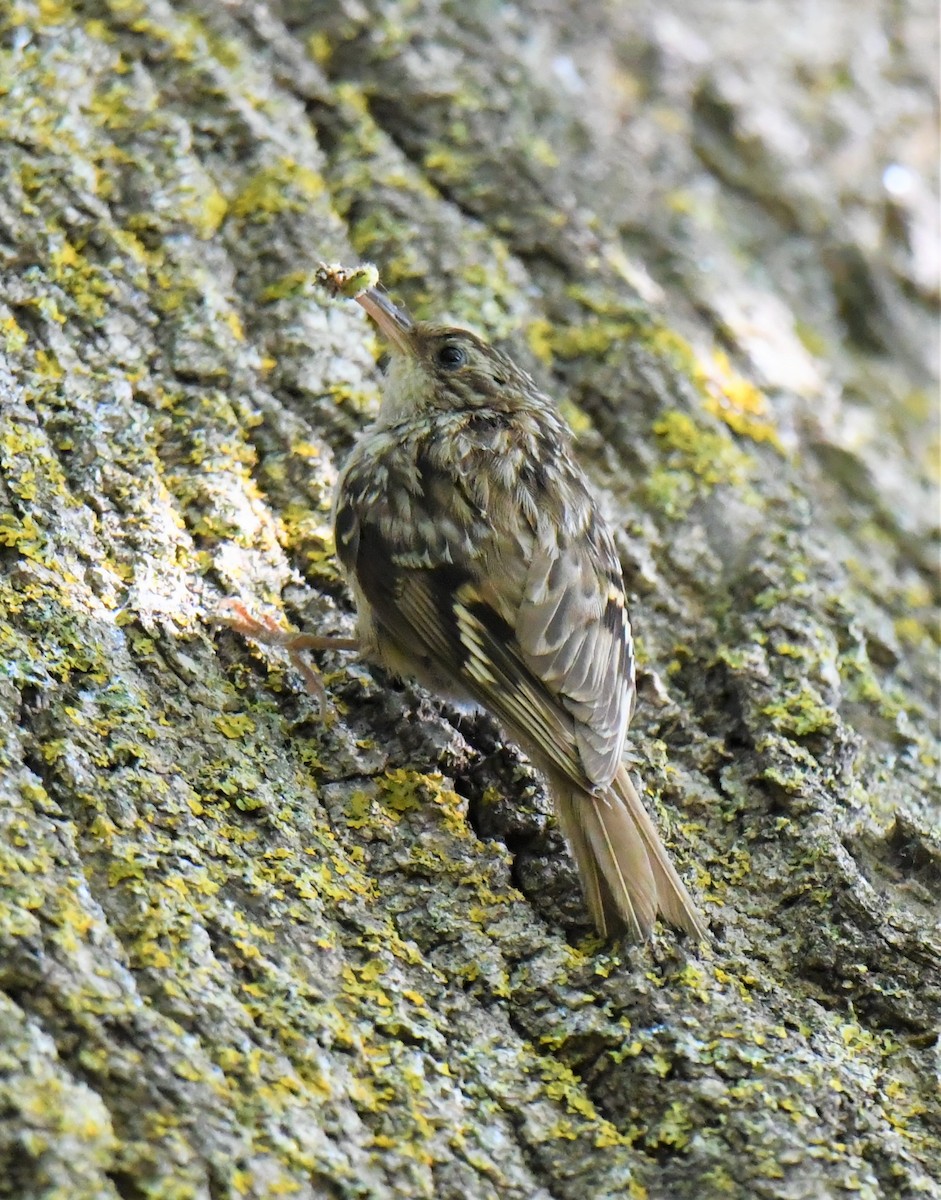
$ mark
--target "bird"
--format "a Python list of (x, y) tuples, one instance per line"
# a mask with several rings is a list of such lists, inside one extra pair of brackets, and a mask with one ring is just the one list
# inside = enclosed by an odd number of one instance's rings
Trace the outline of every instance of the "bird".
[(481, 708), (491, 715), (544, 779), (581, 880), (587, 908), (601, 938), (648, 939), (659, 916), (699, 940), (707, 930), (622, 762), (627, 732), (636, 702), (634, 650), (622, 571), (613, 537), (573, 451), (571, 433), (554, 403), (512, 359), (470, 330), (414, 319), (373, 281), (356, 291), (343, 287), (343, 270), (324, 267), (320, 281), (356, 300), (374, 322), (391, 351), (377, 417), (361, 434), (338, 478), (334, 504), (335, 549), (357, 609), (356, 639), (336, 639), (304, 634), (255, 635), (291, 649), (357, 648), (361, 656), (399, 677), (417, 680), (440, 697)]

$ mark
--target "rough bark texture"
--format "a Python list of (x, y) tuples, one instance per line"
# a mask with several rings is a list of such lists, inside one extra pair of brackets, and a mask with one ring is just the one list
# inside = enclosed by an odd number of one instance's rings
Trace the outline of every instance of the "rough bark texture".
[[(935, 5), (922, 3), (448, 3), (365, 0), (12, 0), (0, 12), (0, 1194), (26, 1200), (270, 1197), (568, 1200), (938, 1196), (941, 1177), (936, 1025), (941, 997), (938, 932), (937, 553)], [(377, 395), (372, 335), (356, 306), (314, 295), (307, 283), (316, 259), (372, 259), (412, 310), (469, 324), (503, 341), (560, 397), (619, 536), (644, 669), (633, 743), (638, 777), (714, 933), (702, 952), (665, 933), (646, 949), (600, 945), (591, 938), (574, 874), (537, 780), (488, 722), (440, 710), (426, 696), (337, 657), (326, 662), (335, 718), (325, 725), (285, 661), (210, 624), (225, 595), (321, 631), (350, 631), (350, 604), (330, 556), (329, 501), (335, 469)]]

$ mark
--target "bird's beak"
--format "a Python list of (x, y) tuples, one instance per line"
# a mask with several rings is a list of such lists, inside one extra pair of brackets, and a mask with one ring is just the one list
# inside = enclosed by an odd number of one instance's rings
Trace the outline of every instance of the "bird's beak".
[(375, 322), (382, 333), (395, 349), (405, 353), (411, 353), (413, 349), (412, 336), (415, 330), (415, 323), (407, 312), (393, 304), (389, 297), (372, 286), (356, 296), (356, 300)]

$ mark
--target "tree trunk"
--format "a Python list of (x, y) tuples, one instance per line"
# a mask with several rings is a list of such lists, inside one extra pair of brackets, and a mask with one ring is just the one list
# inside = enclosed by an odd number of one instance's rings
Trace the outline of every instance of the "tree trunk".
[[(0, 1082), (0, 1195), (32, 1200), (324, 1197), (528, 1200), (891, 1197), (937, 1194), (941, 1173), (936, 1027), (939, 1010), (938, 681), (937, 264), (934, 4), (622, 3), (421, 4), (375, 0), (17, 0), (0, 12)], [(416, 314), (469, 325), (504, 344), (561, 402), (619, 540), (642, 664), (631, 768), (712, 928), (702, 950), (664, 930), (645, 948), (598, 944), (539, 780), (495, 728), (338, 655), (322, 657), (332, 708), (326, 721), (286, 660), (212, 624), (224, 597), (314, 631), (351, 633), (351, 602), (332, 557), (329, 509), (335, 471), (377, 398), (373, 335), (357, 306), (314, 293), (309, 280), (318, 260), (378, 263), (385, 283)]]

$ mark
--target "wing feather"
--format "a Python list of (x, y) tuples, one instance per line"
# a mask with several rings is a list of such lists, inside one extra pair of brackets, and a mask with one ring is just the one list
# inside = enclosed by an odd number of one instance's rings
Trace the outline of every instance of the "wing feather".
[(607, 534), (595, 525), (593, 537), (585, 531), (566, 543), (561, 535), (534, 555), (516, 627), (523, 660), (544, 680), (559, 704), (573, 719), (583, 769), (595, 787), (609, 784), (620, 762), (633, 701), (634, 688), (632, 643), (617, 556)]

